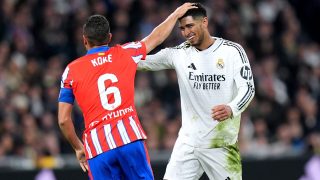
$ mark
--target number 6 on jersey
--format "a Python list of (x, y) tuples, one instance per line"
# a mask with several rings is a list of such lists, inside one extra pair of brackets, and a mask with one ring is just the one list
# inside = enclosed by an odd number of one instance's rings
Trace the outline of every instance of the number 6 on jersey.
[[(113, 74), (103, 74), (105, 75), (101, 75), (98, 80), (98, 86), (101, 103), (104, 109), (109, 110), (113, 110), (119, 106), (121, 105), (121, 97), (119, 89), (117, 87), (113, 86), (106, 88), (105, 85), (105, 81), (107, 80), (111, 80), (112, 83), (118, 82), (118, 81), (117, 77)], [(108, 101), (108, 97), (107, 96), (111, 94), (113, 94), (114, 98), (114, 102), (113, 103), (109, 103)]]

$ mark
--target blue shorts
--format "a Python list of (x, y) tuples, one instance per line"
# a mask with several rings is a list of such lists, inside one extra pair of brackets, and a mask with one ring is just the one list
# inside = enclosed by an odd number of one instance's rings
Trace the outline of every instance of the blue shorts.
[(154, 180), (153, 175), (149, 161), (149, 158), (146, 150), (144, 141), (139, 140), (103, 153), (93, 158), (88, 160), (89, 168), (89, 175), (91, 180), (138, 180), (142, 179), (147, 180)]

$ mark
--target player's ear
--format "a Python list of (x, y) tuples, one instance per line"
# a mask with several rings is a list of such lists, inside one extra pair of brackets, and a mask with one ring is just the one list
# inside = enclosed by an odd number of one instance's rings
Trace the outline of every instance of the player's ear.
[(112, 33), (109, 33), (108, 36), (108, 40), (107, 44), (109, 44), (111, 41), (112, 37)]
[(83, 43), (87, 50), (89, 44), (87, 39), (85, 35), (82, 36), (83, 40)]
[(206, 17), (204, 17), (202, 21), (202, 24), (206, 27), (208, 27), (208, 18)]

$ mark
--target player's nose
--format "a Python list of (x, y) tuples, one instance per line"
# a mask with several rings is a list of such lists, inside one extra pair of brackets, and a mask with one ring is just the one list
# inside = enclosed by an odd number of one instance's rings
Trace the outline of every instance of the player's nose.
[(193, 32), (189, 29), (187, 28), (185, 29), (185, 33), (187, 36), (191, 35), (189, 34)]

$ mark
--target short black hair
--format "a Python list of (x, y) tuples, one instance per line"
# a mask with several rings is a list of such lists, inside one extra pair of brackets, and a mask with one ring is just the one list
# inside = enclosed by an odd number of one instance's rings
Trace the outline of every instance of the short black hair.
[(109, 42), (109, 38), (110, 28), (108, 20), (103, 16), (101, 15), (93, 15), (89, 17), (86, 22), (83, 26), (83, 35), (87, 38), (90, 45), (92, 46), (96, 46), (105, 45)]
[(183, 15), (183, 16), (179, 18), (179, 21), (185, 17), (190, 16), (191, 16), (195, 19), (197, 17), (207, 17), (207, 14), (205, 9), (201, 3), (196, 3), (193, 5), (197, 7), (198, 8), (190, 9)]

